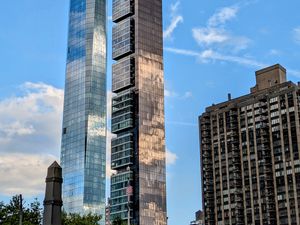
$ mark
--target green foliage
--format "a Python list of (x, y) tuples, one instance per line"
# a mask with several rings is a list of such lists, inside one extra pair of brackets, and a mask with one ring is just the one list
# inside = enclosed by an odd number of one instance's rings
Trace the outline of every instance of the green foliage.
[[(20, 209), (20, 197), (18, 196), (13, 196), (9, 204), (6, 205), (2, 202), (0, 202), (0, 224), (5, 225), (18, 225), (19, 223), (20, 213), (19, 215)], [(42, 208), (40, 207), (40, 203), (39, 203), (36, 198), (33, 203), (32, 202), (28, 208), (27, 206), (27, 208), (23, 206), (23, 225), (40, 225), (42, 222), (42, 213), (41, 215)]]
[(98, 225), (98, 222), (101, 220), (101, 216), (92, 214), (85, 215), (81, 216), (80, 214), (75, 214), (73, 213), (69, 214), (63, 213), (62, 216), (62, 225)]
[(119, 217), (118, 217), (113, 220), (112, 225), (127, 225), (127, 222), (123, 220)]
[[(5, 204), (2, 202), (0, 202), (0, 225), (18, 225), (20, 217), (20, 196), (13, 196), (9, 204)], [(42, 225), (42, 209), (40, 203), (36, 198), (33, 202), (26, 206), (23, 205), (23, 225)], [(101, 220), (101, 216), (97, 215), (90, 214), (82, 216), (78, 214), (70, 214), (62, 213), (62, 225), (100, 225), (97, 223)]]

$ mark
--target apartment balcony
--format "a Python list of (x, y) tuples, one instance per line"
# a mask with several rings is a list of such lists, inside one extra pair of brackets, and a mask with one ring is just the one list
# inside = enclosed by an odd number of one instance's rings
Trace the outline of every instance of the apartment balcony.
[(127, 57), (113, 64), (112, 69), (112, 91), (115, 92), (119, 92), (127, 88), (134, 86), (135, 68), (135, 59), (132, 57)]
[(113, 22), (117, 22), (129, 16), (133, 15), (134, 11), (134, 1), (132, 0), (115, 0), (113, 1), (112, 12), (113, 10), (112, 16), (112, 20)]
[(130, 18), (128, 18), (120, 22), (113, 27), (113, 33), (112, 38), (113, 36), (112, 45), (112, 58), (115, 60), (119, 60), (119, 59), (128, 55), (134, 52), (134, 20)]

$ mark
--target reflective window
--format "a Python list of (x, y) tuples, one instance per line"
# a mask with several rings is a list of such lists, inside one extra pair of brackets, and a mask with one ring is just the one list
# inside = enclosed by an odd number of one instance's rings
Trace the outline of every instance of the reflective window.
[(132, 53), (134, 49), (134, 45), (133, 24), (133, 19), (129, 18), (128, 18), (123, 21), (117, 24), (113, 27), (113, 39), (112, 43), (113, 53), (113, 59), (117, 59), (123, 55)]
[(114, 91), (115, 92), (130, 86), (134, 84), (134, 58), (130, 57), (128, 57), (119, 61), (113, 65), (112, 72), (112, 79), (113, 77), (112, 86), (112, 91)]
[(113, 13), (112, 18), (114, 22), (118, 21), (120, 19), (124, 18), (124, 17), (129, 15), (133, 13), (133, 0), (113, 0)]

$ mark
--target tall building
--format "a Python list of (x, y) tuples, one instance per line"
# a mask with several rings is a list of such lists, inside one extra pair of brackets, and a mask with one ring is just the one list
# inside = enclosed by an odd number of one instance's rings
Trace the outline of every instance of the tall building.
[(63, 194), (64, 210), (68, 212), (85, 214), (90, 212), (105, 215), (105, 186), (106, 142), (106, 0), (70, 0), (69, 26), (66, 73), (64, 105), (61, 156), (61, 163), (63, 175)]
[(199, 119), (200, 127), (201, 154), (203, 185), (203, 202), (206, 225), (224, 224), (241, 225), (295, 225), (300, 224), (300, 161), (299, 157), (300, 137), (300, 85), (286, 81), (286, 70), (279, 64), (256, 72), (256, 86), (252, 88), (250, 94), (234, 99), (229, 96), (228, 101), (208, 107)]
[[(114, 23), (113, 30), (113, 49), (112, 54), (115, 61), (112, 70), (113, 81), (112, 90), (116, 95), (112, 100), (112, 132), (118, 136), (112, 140), (111, 159), (111, 168), (117, 172), (111, 177), (111, 209), (110, 213), (112, 221), (117, 218), (128, 220), (128, 205), (130, 210), (130, 220), (133, 225), (166, 225), (167, 221), (166, 208), (166, 177), (165, 148), (164, 107), (163, 49), (162, 26), (162, 0), (113, 0), (113, 12), (112, 19)], [(128, 188), (133, 194), (128, 198)]]
[(204, 225), (204, 216), (203, 211), (200, 210), (196, 212), (195, 215), (195, 220), (190, 223), (190, 225)]

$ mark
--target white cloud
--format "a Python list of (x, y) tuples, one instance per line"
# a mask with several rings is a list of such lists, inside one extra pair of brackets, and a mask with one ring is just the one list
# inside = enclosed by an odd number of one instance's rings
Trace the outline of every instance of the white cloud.
[(179, 23), (183, 22), (183, 17), (181, 16), (177, 16), (173, 18), (170, 24), (164, 32), (163, 35), (164, 38), (170, 38), (172, 35), (174, 31), (178, 25)]
[(176, 1), (175, 4), (171, 4), (171, 13), (172, 15), (176, 14), (180, 5), (180, 1)]
[[(238, 64), (252, 67), (257, 68), (264, 68), (269, 66), (271, 64), (267, 64), (247, 57), (243, 57), (231, 55), (227, 55), (216, 52), (210, 49), (199, 52), (183, 49), (181, 49), (166, 47), (165, 50), (172, 53), (181, 55), (188, 56), (196, 57), (199, 62), (204, 63), (217, 61), (234, 63)], [(300, 77), (300, 71), (298, 70), (291, 69), (287, 69), (288, 74), (290, 74), (296, 77)]]
[(293, 29), (293, 35), (294, 41), (298, 44), (300, 44), (300, 27), (297, 27)]
[(229, 55), (225, 55), (214, 51), (210, 49), (199, 52), (182, 49), (172, 48), (167, 47), (165, 50), (173, 53), (188, 56), (192, 56), (196, 57), (200, 61), (199, 62), (220, 61), (230, 62), (244, 65), (249, 66), (262, 68), (267, 66), (268, 65), (257, 61), (250, 58), (235, 56)]
[(164, 92), (165, 97), (177, 97), (178, 95), (176, 92), (168, 89), (165, 89)]
[(194, 28), (192, 30), (193, 37), (198, 44), (202, 47), (208, 47), (222, 51), (227, 52), (236, 53), (247, 48), (251, 42), (249, 38), (242, 36), (237, 36), (232, 34), (227, 30), (225, 28), (225, 24), (229, 21), (236, 17), (238, 12), (240, 8), (236, 5), (232, 6), (226, 7), (220, 9), (208, 19), (206, 27), (202, 27)]
[(1, 155), (0, 160), (0, 175), (1, 179), (0, 186), (1, 194), (4, 195), (11, 196), (17, 194), (23, 194), (26, 196), (36, 196), (43, 193), (45, 189), (45, 180), (47, 172), (47, 168), (52, 164), (54, 160), (58, 160), (54, 156), (50, 155), (30, 154), (14, 153), (10, 154), (6, 153)]
[(231, 7), (226, 7), (222, 8), (215, 13), (214, 15), (209, 18), (208, 22), (208, 26), (212, 27), (219, 26), (224, 24), (228, 21), (236, 17), (236, 15), (239, 9), (239, 7), (235, 6), (229, 6)]
[(251, 42), (249, 38), (241, 36), (235, 36), (228, 33), (225, 29), (221, 28), (214, 28), (207, 27), (203, 28), (196, 28), (192, 29), (192, 32), (194, 40), (202, 47), (210, 47), (216, 49), (218, 49), (224, 51), (229, 51), (235, 53), (236, 53), (247, 48)]
[(222, 43), (228, 40), (230, 38), (225, 34), (224, 30), (217, 29), (213, 28), (196, 28), (192, 29), (193, 36), (196, 41), (199, 45), (210, 45), (216, 43)]
[(22, 93), (21, 96), (7, 98), (0, 101), (0, 175), (1, 179), (0, 186), (1, 194), (8, 195), (12, 195), (20, 193), (27, 195), (35, 196), (43, 192), (45, 187), (44, 181), (47, 171), (47, 167), (55, 160), (59, 160), (60, 144), (60, 138), (62, 111), (63, 105), (63, 90), (43, 83), (33, 83), (27, 82), (21, 86)]
[(174, 31), (177, 27), (179, 24), (183, 22), (183, 16), (179, 14), (178, 15), (178, 10), (180, 3), (180, 1), (178, 1), (174, 4), (171, 4), (171, 12), (170, 14), (171, 20), (170, 24), (163, 33), (163, 37), (166, 38), (171, 38)]
[(22, 85), (22, 96), (14, 97), (10, 97), (0, 101), (0, 134), (1, 152), (37, 152), (41, 151), (56, 155), (59, 155), (60, 143), (60, 138), (63, 98), (63, 90), (41, 83), (31, 83), (29, 82)]
[(178, 158), (178, 156), (174, 153), (170, 151), (167, 149), (166, 152), (166, 161), (167, 165), (174, 165), (176, 162)]
[(182, 94), (180, 92), (180, 94), (174, 91), (169, 89), (165, 89), (164, 94), (165, 92), (165, 97), (168, 98), (174, 98), (182, 100), (183, 99), (191, 98), (193, 96), (191, 91), (186, 91), (186, 92)]
[[(21, 193), (34, 196), (43, 192), (45, 187), (44, 182), (48, 166), (55, 160), (59, 161), (60, 150), (61, 132), (63, 108), (63, 90), (43, 83), (33, 83), (27, 82), (21, 86), (22, 92), (20, 96), (7, 98), (0, 101), (0, 175), (1, 179), (0, 186), (1, 194), (10, 195)], [(110, 167), (110, 161), (111, 139), (115, 136), (108, 129), (107, 134), (107, 176), (110, 176), (113, 172)], [(110, 120), (111, 116), (111, 101), (113, 94), (110, 90), (107, 94), (108, 120)]]
[(281, 51), (280, 51), (276, 49), (270, 49), (268, 53), (268, 55), (273, 56), (277, 56), (281, 55)]

